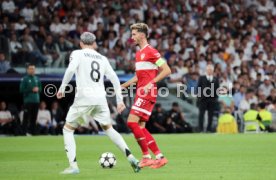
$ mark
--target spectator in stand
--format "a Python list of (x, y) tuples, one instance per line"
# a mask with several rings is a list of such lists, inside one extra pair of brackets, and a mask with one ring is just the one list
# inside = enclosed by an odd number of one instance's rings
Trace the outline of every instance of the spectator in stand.
[(264, 81), (265, 82), (261, 84), (259, 88), (259, 90), (263, 92), (266, 97), (268, 97), (270, 94), (271, 90), (275, 88), (271, 83), (269, 76), (265, 76)]
[(218, 99), (218, 100), (220, 103), (220, 112), (226, 112), (230, 111), (230, 113), (233, 113), (235, 109), (233, 96), (230, 94), (227, 86), (223, 86), (222, 88), (221, 86), (220, 93)]
[(3, 13), (7, 13), (10, 14), (14, 13), (14, 12), (16, 8), (15, 3), (14, 5), (14, 1), (10, 0), (4, 0), (2, 3), (2, 9)]
[[(45, 108), (47, 108), (46, 102), (42, 101), (40, 103), (38, 112), (36, 121), (37, 127), (37, 134), (44, 134), (44, 135), (48, 134), (50, 126), (51, 126), (51, 115), (49, 110)], [(54, 123), (53, 125), (55, 125)]]
[(166, 113), (162, 108), (161, 104), (157, 103), (155, 106), (155, 109), (152, 114), (150, 118), (150, 121), (147, 123), (146, 128), (152, 133), (165, 133), (167, 132), (166, 125)]
[(68, 58), (69, 60), (69, 53), (72, 48), (72, 45), (66, 40), (64, 36), (59, 36), (59, 38), (57, 44), (57, 51), (60, 57), (60, 61), (61, 61), (60, 63), (61, 67), (65, 67), (66, 61)]
[(270, 94), (267, 98), (266, 100), (270, 103), (274, 102), (276, 99), (276, 89), (275, 88), (271, 90)]
[(237, 110), (239, 108), (240, 104), (240, 103), (244, 98), (246, 90), (246, 87), (245, 86), (241, 84), (240, 88), (239, 89), (234, 95), (233, 97), (235, 105), (235, 109)]
[(64, 113), (60, 106), (59, 107), (59, 103), (56, 101), (54, 101), (51, 106), (50, 112), (51, 114), (51, 133), (56, 134), (62, 134), (62, 129), (63, 127), (65, 122), (64, 121)]
[(10, 43), (11, 55), (12, 64), (16, 66), (18, 66), (23, 65), (24, 61), (23, 60), (27, 57), (25, 57), (26, 55), (22, 48), (22, 44), (17, 40), (17, 38), (16, 34), (12, 34)]
[(51, 23), (50, 27), (50, 31), (55, 38), (58, 38), (59, 36), (59, 35), (63, 34), (64, 27), (63, 26), (60, 22), (60, 20), (58, 16), (55, 16), (52, 23)]
[(4, 52), (5, 57), (8, 57), (9, 47), (9, 41), (7, 36), (8, 34), (9, 33), (5, 30), (4, 29), (2, 24), (0, 24), (0, 52), (1, 50), (3, 54)]
[(178, 72), (176, 66), (172, 66), (174, 67), (171, 67), (171, 72), (173, 72), (169, 75), (168, 80), (168, 87), (174, 89), (176, 89), (178, 84), (182, 84), (182, 78), (183, 78), (181, 74), (181, 73)]
[(192, 132), (192, 130), (189, 124), (185, 121), (183, 112), (181, 110), (177, 102), (174, 102), (172, 105), (172, 109), (168, 112), (167, 116), (166, 123), (167, 132), (170, 133), (177, 133)]
[(7, 109), (6, 102), (4, 101), (0, 101), (0, 134), (10, 134), (12, 131), (12, 123), (13, 119), (10, 111), (8, 110)]
[(25, 34), (22, 38), (22, 43), (23, 51), (25, 51), (28, 55), (26, 60), (29, 64), (30, 63), (40, 66), (45, 65), (51, 62), (47, 62), (50, 61), (47, 57), (42, 54), (36, 45), (34, 41), (29, 35)]
[(27, 23), (26, 25), (24, 17), (21, 16), (21, 18), (20, 16), (18, 22), (15, 23), (15, 27), (14, 27), (17, 32), (18, 30), (19, 34), (22, 34), (25, 28), (27, 28)]
[(49, 34), (47, 30), (46, 30), (44, 26), (39, 26), (39, 30), (34, 34), (34, 39), (37, 46), (40, 51), (43, 52), (43, 46), (45, 42), (45, 41), (47, 38), (47, 34)]
[(31, 23), (33, 23), (34, 19), (34, 12), (31, 6), (33, 5), (29, 2), (27, 2), (25, 6), (21, 11), (20, 14), (24, 17), (26, 22)]
[(9, 61), (5, 59), (5, 54), (4, 53), (0, 51), (0, 74), (4, 74), (8, 72), (7, 71), (11, 68), (10, 66), (10, 62)]
[(47, 66), (59, 67), (62, 61), (62, 56), (59, 55), (58, 47), (56, 43), (53, 41), (53, 37), (50, 35), (48, 35), (45, 42), (43, 46), (43, 52), (45, 56), (47, 56), (48, 61), (46, 65)]
[(252, 100), (254, 95), (254, 91), (252, 89), (248, 89), (246, 92), (244, 97), (241, 101), (239, 105), (239, 111), (244, 112), (245, 112), (250, 109), (250, 105), (253, 103)]

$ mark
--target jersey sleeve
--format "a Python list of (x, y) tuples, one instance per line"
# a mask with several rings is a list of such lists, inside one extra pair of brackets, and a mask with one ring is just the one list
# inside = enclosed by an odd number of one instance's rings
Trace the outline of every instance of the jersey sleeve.
[(161, 66), (166, 62), (164, 58), (161, 57), (161, 55), (156, 49), (152, 48), (149, 52), (149, 61), (153, 63), (154, 64), (155, 64), (159, 67)]
[(63, 78), (61, 86), (59, 90), (60, 92), (64, 92), (66, 87), (72, 78), (75, 72), (78, 67), (80, 58), (79, 59), (77, 51), (73, 51), (70, 56), (69, 62), (70, 60), (69, 64), (68, 68), (67, 68)]
[(106, 57), (105, 60), (106, 58), (106, 63), (105, 76), (110, 80), (113, 85), (116, 96), (116, 98), (117, 104), (121, 102), (123, 102), (123, 98), (121, 88), (119, 79), (116, 74), (114, 70), (112, 68), (108, 60), (107, 59)]

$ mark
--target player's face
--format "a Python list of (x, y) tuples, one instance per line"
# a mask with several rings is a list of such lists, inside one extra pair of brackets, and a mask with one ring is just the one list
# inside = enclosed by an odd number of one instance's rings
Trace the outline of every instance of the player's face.
[(138, 45), (139, 45), (142, 34), (143, 33), (138, 32), (135, 28), (133, 31), (132, 29), (131, 37), (137, 46)]

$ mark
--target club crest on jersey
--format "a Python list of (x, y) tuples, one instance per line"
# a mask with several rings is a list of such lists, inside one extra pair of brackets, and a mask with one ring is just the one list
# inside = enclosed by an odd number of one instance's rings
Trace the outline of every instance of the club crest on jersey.
[(143, 52), (141, 55), (141, 60), (143, 60), (145, 56), (145, 54)]

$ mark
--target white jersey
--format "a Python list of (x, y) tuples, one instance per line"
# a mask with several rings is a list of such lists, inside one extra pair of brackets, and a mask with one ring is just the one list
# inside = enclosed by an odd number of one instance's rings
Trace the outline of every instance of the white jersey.
[(70, 56), (70, 62), (68, 68), (67, 68), (63, 78), (62, 84), (59, 91), (60, 91), (66, 94), (65, 88), (68, 84), (75, 73), (76, 83), (76, 88), (74, 104), (78, 106), (99, 105), (106, 104), (106, 93), (104, 83), (104, 75), (110, 80), (113, 85), (118, 103), (123, 101), (119, 79), (109, 63), (108, 59), (94, 50), (93, 49), (85, 48), (86, 49), (77, 50), (73, 51)]

